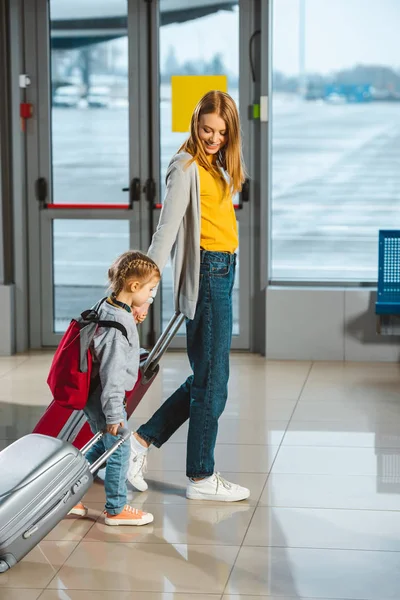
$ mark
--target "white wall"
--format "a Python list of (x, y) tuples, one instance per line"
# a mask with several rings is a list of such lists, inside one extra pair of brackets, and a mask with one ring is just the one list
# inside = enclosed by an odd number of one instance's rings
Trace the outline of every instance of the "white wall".
[(278, 359), (397, 362), (400, 357), (400, 336), (381, 336), (376, 333), (376, 320), (375, 309), (376, 291), (368, 289), (350, 289), (330, 288), (326, 289), (270, 287), (267, 292), (267, 315), (266, 336), (267, 340), (266, 357), (270, 359)]

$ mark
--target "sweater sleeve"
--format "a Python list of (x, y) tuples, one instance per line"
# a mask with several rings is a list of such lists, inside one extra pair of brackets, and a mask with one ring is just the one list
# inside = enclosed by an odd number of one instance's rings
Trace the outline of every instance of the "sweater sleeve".
[(166, 193), (157, 228), (153, 236), (151, 245), (148, 251), (148, 255), (154, 260), (162, 273), (167, 262), (178, 233), (179, 228), (188, 207), (190, 195), (189, 190), (189, 179), (187, 173), (184, 172), (182, 162), (171, 166), (166, 179)]
[(100, 362), (99, 372), (102, 390), (101, 399), (102, 409), (106, 419), (106, 424), (118, 424), (124, 420), (124, 407), (125, 391), (124, 386), (126, 375), (128, 354), (127, 350), (128, 342), (121, 334), (117, 333), (113, 340), (104, 344), (99, 348), (98, 355)]

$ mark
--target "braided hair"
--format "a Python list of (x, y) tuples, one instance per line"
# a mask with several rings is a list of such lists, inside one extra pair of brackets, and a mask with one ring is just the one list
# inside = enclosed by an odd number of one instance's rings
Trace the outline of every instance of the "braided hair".
[(161, 277), (159, 269), (155, 262), (146, 255), (138, 251), (131, 250), (124, 253), (117, 258), (108, 270), (108, 277), (111, 291), (117, 296), (124, 288), (126, 284), (130, 279), (134, 279), (142, 283), (146, 283), (153, 277)]

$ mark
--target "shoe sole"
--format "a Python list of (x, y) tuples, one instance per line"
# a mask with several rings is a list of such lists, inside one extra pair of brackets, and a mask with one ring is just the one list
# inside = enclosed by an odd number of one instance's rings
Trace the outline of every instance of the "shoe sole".
[(128, 481), (137, 491), (143, 492), (148, 490), (148, 486), (146, 482), (143, 481), (143, 483), (136, 483), (135, 480), (129, 479), (129, 476), (128, 479), (127, 477)]
[(88, 512), (88, 510), (81, 510), (77, 509), (79, 510), (71, 510), (68, 514), (68, 515), (84, 517), (87, 516)]
[(109, 526), (116, 526), (120, 525), (125, 526), (141, 526), (152, 523), (154, 520), (154, 515), (148, 515), (140, 519), (126, 520), (128, 519), (111, 519), (105, 518), (105, 524)]
[(186, 498), (192, 500), (202, 500), (206, 501), (225, 502), (237, 502), (245, 500), (250, 497), (250, 492), (239, 497), (225, 496), (218, 495), (214, 494), (213, 495), (209, 494), (193, 493), (186, 491)]

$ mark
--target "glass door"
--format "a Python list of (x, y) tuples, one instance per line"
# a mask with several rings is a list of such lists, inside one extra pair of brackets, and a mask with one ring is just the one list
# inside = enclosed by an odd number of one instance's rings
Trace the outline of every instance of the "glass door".
[[(37, 136), (38, 160), (34, 183), (38, 231), (31, 233), (31, 251), (39, 259), (31, 265), (31, 280), (39, 278), (38, 305), (31, 308), (34, 329), (40, 319), (41, 345), (55, 345), (71, 319), (106, 293), (108, 267), (117, 255), (132, 247), (140, 249), (143, 245), (140, 222), (145, 163), (141, 162), (140, 138), (147, 135), (140, 95), (139, 56), (142, 48), (147, 48), (147, 4), (141, 1), (113, 0), (103, 4), (90, 0), (79, 2), (68, 0), (37, 0), (38, 8), (36, 12), (37, 55), (27, 58), (36, 74), (29, 92), (36, 110), (37, 129), (30, 134)], [(147, 53), (141, 53), (141, 66), (145, 71)]]
[[(253, 3), (246, 0), (230, 0), (224, 3), (168, 0), (111, 0), (99, 3), (94, 0), (35, 0), (35, 10), (30, 0), (25, 0), (25, 63), (32, 82), (26, 92), (26, 101), (33, 105), (33, 117), (26, 124), (28, 213), (29, 217), (30, 335), (32, 347), (55, 346), (70, 320), (106, 293), (108, 267), (116, 255), (131, 247), (147, 250), (158, 219), (164, 191), (164, 180), (168, 162), (187, 135), (187, 130), (175, 122), (181, 110), (176, 104), (176, 84), (192, 82), (204, 92), (217, 87), (227, 90), (239, 104), (242, 120), (245, 162), (249, 164), (249, 133), (248, 110), (251, 82), (248, 54), (239, 51), (239, 47), (248, 48), (251, 31), (250, 19)], [(250, 209), (245, 197), (235, 198), (240, 236), (239, 265), (234, 294), (234, 347), (247, 350), (250, 345)], [(151, 345), (173, 313), (171, 272), (169, 265), (164, 272), (162, 289), (149, 318), (140, 329), (144, 345)], [(181, 348), (185, 342), (184, 336), (178, 336), (174, 345)]]
[[(248, 133), (247, 101), (242, 102), (240, 91), (241, 72), (239, 47), (246, 33), (243, 27), (243, 12), (246, 19), (251, 9), (252, 2), (231, 1), (224, 3), (194, 3), (190, 0), (185, 0), (179, 3), (174, 0), (165, 0), (159, 4), (157, 34), (159, 79), (153, 94), (160, 111), (155, 116), (160, 126), (154, 132), (154, 155), (153, 170), (156, 175), (158, 195), (154, 204), (153, 227), (157, 225), (165, 188), (165, 177), (169, 161), (187, 137), (190, 113), (202, 95), (212, 89), (220, 89), (229, 93), (238, 104), (241, 113), (244, 136)], [(234, 333), (233, 348), (249, 349), (250, 279), (249, 208), (245, 198), (234, 198), (239, 227), (240, 245), (238, 257), (238, 268), (234, 291)], [(163, 275), (161, 297), (161, 319), (157, 327), (165, 327), (173, 312), (172, 273), (169, 263)], [(175, 346), (180, 347), (185, 345), (184, 327), (175, 341)]]

